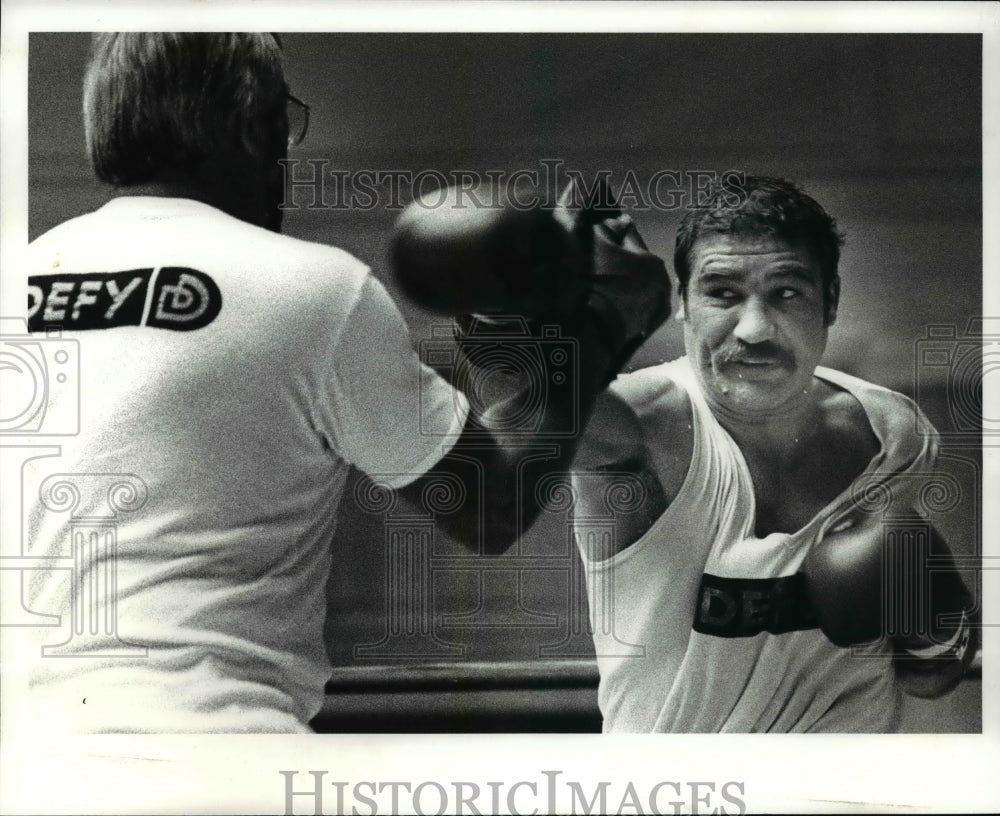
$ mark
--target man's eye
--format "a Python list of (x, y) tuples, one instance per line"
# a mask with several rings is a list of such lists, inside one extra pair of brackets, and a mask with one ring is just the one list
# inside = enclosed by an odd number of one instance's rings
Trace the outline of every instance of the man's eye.
[(735, 299), (738, 295), (736, 291), (730, 288), (714, 288), (708, 291), (709, 297), (724, 300), (730, 300)]
[(796, 289), (789, 287), (782, 287), (777, 292), (779, 299), (791, 299), (800, 296), (801, 293)]

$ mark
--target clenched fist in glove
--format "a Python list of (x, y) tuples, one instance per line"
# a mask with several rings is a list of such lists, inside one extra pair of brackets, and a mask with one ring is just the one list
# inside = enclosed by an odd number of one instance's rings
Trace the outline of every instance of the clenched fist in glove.
[(612, 364), (603, 382), (610, 382), (632, 354), (669, 316), (670, 283), (663, 261), (647, 249), (630, 218), (611, 204), (606, 187), (596, 186), (590, 201), (575, 207), (577, 192), (571, 183), (554, 210), (521, 207), (488, 189), (470, 191), (451, 188), (445, 192), (443, 205), (431, 206), (428, 199), (411, 203), (398, 220), (392, 250), (394, 272), (404, 291), (430, 310), (456, 315), (459, 341), (474, 327), (500, 336), (527, 326), (531, 334), (540, 325), (557, 323), (573, 335), (590, 326), (597, 333)]

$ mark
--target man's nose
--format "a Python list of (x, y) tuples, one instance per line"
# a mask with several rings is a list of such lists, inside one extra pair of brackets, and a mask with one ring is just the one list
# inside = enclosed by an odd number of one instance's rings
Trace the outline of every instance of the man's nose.
[(775, 334), (775, 328), (767, 305), (755, 298), (750, 298), (742, 305), (740, 316), (734, 331), (735, 337), (747, 344), (755, 344), (774, 339)]

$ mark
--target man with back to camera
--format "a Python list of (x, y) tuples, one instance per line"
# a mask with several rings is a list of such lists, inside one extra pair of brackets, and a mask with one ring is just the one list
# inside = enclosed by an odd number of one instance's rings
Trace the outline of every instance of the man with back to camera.
[[(339, 249), (280, 236), (284, 156), (303, 135), (309, 110), (288, 92), (277, 38), (264, 34), (96, 34), (83, 86), (87, 148), (98, 179), (115, 186), (117, 196), (97, 211), (69, 221), (38, 238), (29, 248), (29, 328), (35, 333), (56, 326), (80, 348), (80, 434), (60, 440), (61, 455), (26, 464), (26, 483), (38, 499), (27, 514), (28, 555), (59, 560), (60, 568), (31, 571), (25, 605), (72, 628), (66, 642), (56, 645), (44, 627), (29, 669), (36, 729), (94, 732), (305, 732), (321, 705), (330, 669), (322, 638), (330, 542), (350, 465), (416, 498), (440, 477), (459, 479), (471, 499), (439, 521), (475, 548), (498, 552), (538, 512), (534, 485), (544, 474), (567, 469), (576, 445), (566, 432), (587, 416), (626, 348), (665, 320), (669, 286), (663, 265), (635, 244), (627, 219), (604, 221), (602, 255), (633, 280), (629, 289), (563, 311), (563, 328), (579, 349), (579, 372), (550, 383), (535, 432), (510, 434), (504, 419), (533, 397), (531, 384), (508, 400), (479, 410), (417, 359), (398, 308), (365, 266)], [(111, 506), (115, 540), (77, 537), (74, 521), (108, 519)], [(551, 445), (554, 454), (521, 464), (523, 444)]]
[[(675, 255), (686, 357), (622, 376), (600, 397), (574, 466), (576, 533), (585, 567), (600, 674), (599, 698), (606, 732), (881, 732), (896, 729), (901, 690), (923, 697), (936, 697), (957, 685), (974, 652), (973, 601), (955, 570), (946, 543), (915, 511), (920, 486), (934, 473), (938, 436), (916, 405), (901, 395), (818, 365), (838, 310), (840, 234), (821, 205), (781, 178), (748, 177), (741, 184), (728, 181), (686, 215), (678, 232)], [(925, 562), (914, 565), (911, 554), (886, 559), (886, 575), (896, 575), (904, 592), (882, 592), (882, 532), (910, 526), (952, 570), (929, 575), (929, 591), (916, 595), (926, 631), (912, 625), (883, 638), (883, 622), (914, 609), (905, 593), (928, 579)], [(625, 473), (646, 498), (637, 511), (619, 516), (613, 539), (588, 520), (605, 513), (605, 498)], [(613, 629), (595, 621), (613, 615)], [(643, 650), (631, 656), (622, 642)]]

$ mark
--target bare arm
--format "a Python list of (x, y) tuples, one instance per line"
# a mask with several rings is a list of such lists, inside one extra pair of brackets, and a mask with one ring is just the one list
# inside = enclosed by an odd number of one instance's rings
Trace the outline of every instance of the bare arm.
[[(682, 389), (655, 370), (632, 374), (626, 385), (609, 389), (601, 395), (573, 466), (573, 482), (576, 501), (574, 507), (575, 525), (588, 560), (605, 561), (641, 539), (667, 508), (680, 489), (689, 469), (693, 447), (690, 400)], [(613, 536), (608, 535), (607, 519), (614, 517)], [(592, 535), (589, 519), (600, 520)]]
[[(543, 508), (537, 485), (547, 474), (567, 471), (579, 445), (580, 429), (592, 413), (597, 395), (606, 382), (612, 359), (593, 327), (584, 325), (574, 338), (580, 361), (576, 371), (557, 382), (549, 378), (543, 404), (538, 404), (538, 384), (530, 382), (517, 389), (515, 393), (477, 412), (475, 397), (465, 429), (452, 449), (428, 473), (401, 491), (403, 497), (415, 502), (441, 476), (458, 479), (465, 488), (465, 500), (451, 513), (441, 515), (438, 522), (450, 534), (470, 548), (486, 554), (502, 554), (531, 523)], [(525, 429), (518, 419), (528, 413), (533, 417), (531, 430)]]

